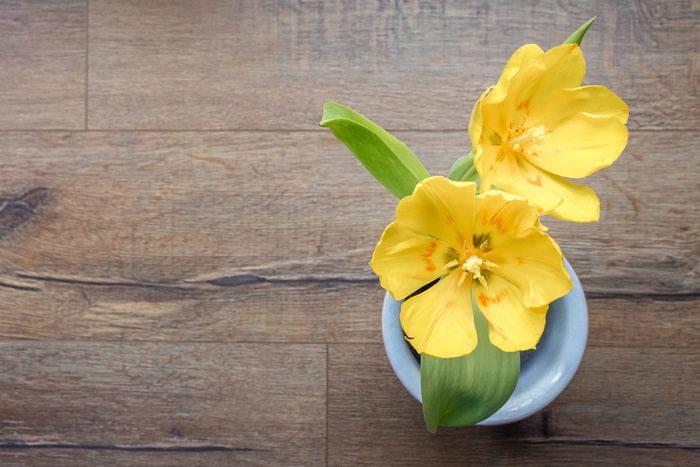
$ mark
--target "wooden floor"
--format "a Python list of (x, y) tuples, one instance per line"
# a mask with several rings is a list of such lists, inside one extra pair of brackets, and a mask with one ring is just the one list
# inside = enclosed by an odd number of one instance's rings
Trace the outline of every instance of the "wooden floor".
[[(446, 465), (700, 465), (700, 168), (700, 2), (542, 0), (530, 2), (492, 1), (201, 1), (13, 0), (0, 3), (0, 197), (7, 201), (0, 210), (0, 460), (3, 466)], [(618, 163), (587, 180), (602, 199), (601, 223), (580, 225), (544, 220), (582, 280), (590, 311), (589, 343), (581, 368), (567, 390), (545, 410), (510, 426), (443, 429), (433, 436), (424, 428), (420, 406), (396, 380), (383, 351), (380, 330), (381, 290), (367, 263), (383, 229), (392, 219), (396, 200), (373, 180), (329, 131), (318, 127), (323, 103), (334, 100), (356, 109), (405, 140), (433, 174), (445, 174), (454, 159), (471, 149), (466, 131), (471, 108), (483, 89), (496, 82), (506, 59), (523, 43), (555, 46), (591, 16), (599, 17), (583, 43), (588, 65), (587, 84), (605, 84), (630, 104), (630, 143)]]

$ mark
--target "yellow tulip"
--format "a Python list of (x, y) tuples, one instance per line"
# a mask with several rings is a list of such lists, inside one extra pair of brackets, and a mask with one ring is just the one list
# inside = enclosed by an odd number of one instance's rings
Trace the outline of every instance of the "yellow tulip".
[(481, 188), (485, 191), (495, 187), (528, 198), (538, 206), (540, 213), (575, 222), (598, 221), (600, 208), (598, 197), (590, 188), (576, 184), (565, 178), (583, 178), (602, 168), (610, 165), (619, 157), (629, 139), (626, 124), (629, 112), (625, 102), (603, 86), (581, 86), (586, 67), (580, 48), (575, 44), (558, 46), (545, 53), (538, 46), (530, 44), (522, 47), (510, 58), (497, 84), (482, 95), (473, 109), (469, 127), (476, 169), (481, 178)]
[[(402, 303), (400, 317), (402, 327), (410, 343), (418, 352), (440, 358), (450, 358), (469, 354), (478, 345), (472, 306), (472, 295), (489, 324), (489, 340), (503, 351), (527, 350), (535, 347), (544, 329), (546, 313), (550, 302), (568, 293), (573, 284), (565, 269), (561, 250), (540, 223), (536, 206), (521, 197), (499, 191), (491, 191), (476, 195), (476, 184), (471, 182), (454, 182), (442, 177), (431, 177), (418, 184), (413, 193), (400, 201), (396, 210), (396, 220), (386, 228), (376, 248), (370, 265), (380, 278), (380, 283), (396, 299), (408, 298)], [(437, 280), (435, 284), (420, 293), (414, 292)]]

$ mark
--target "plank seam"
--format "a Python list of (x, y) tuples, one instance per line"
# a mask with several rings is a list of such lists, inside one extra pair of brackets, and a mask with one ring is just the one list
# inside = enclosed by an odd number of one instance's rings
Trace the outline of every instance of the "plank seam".
[[(49, 133), (53, 132), (76, 133), (170, 133), (281, 133), (324, 133), (324, 128), (313, 129), (299, 128), (205, 128), (201, 129), (181, 128), (142, 128), (138, 129), (130, 128), (73, 128), (59, 128), (61, 127), (37, 129), (16, 127), (17, 128), (6, 128), (0, 129), (0, 133)], [(466, 133), (468, 128), (443, 129), (384, 129), (389, 132), (397, 134), (406, 133)], [(694, 128), (640, 128), (636, 129), (629, 129), (630, 134), (638, 132), (661, 133), (667, 133), (672, 132), (683, 133), (694, 132)]]
[(325, 465), (328, 466), (329, 464), (329, 430), (330, 420), (329, 411), (330, 413), (329, 404), (329, 381), (330, 377), (329, 373), (330, 361), (330, 343), (326, 343), (326, 386), (325, 397), (326, 395), (325, 404), (326, 408), (325, 427)]
[(235, 447), (222, 445), (208, 445), (174, 446), (136, 445), (135, 446), (121, 445), (99, 444), (62, 443), (40, 442), (28, 442), (17, 439), (2, 439), (0, 442), (0, 450), (5, 449), (74, 449), (87, 450), (110, 451), (147, 452), (265, 452), (268, 450), (260, 449)]
[(85, 103), (84, 110), (85, 114), (84, 119), (84, 129), (86, 132), (89, 128), (89, 35), (90, 31), (89, 24), (90, 1), (86, 0), (85, 15), (85, 88)]
[[(42, 276), (24, 273), (16, 273), (16, 277), (37, 281), (89, 286), (111, 286), (190, 290), (206, 285), (223, 288), (232, 287), (238, 287), (263, 283), (286, 286), (296, 286), (308, 284), (324, 285), (347, 284), (354, 284), (360, 286), (377, 284), (379, 280), (375, 277), (362, 277), (356, 278), (337, 276), (339, 277), (324, 277), (272, 278), (251, 274), (245, 274), (230, 276), (224, 276), (208, 280), (165, 283), (165, 282), (135, 282), (116, 280), (93, 280), (63, 277)], [(660, 301), (693, 301), (700, 298), (700, 292), (693, 292), (672, 294), (652, 293), (626, 293), (586, 292), (586, 298), (590, 300), (625, 299), (650, 299)], [(18, 286), (0, 282), (0, 287), (7, 287), (25, 290), (41, 290), (40, 288), (31, 286)]]
[(41, 282), (51, 282), (77, 285), (100, 286), (114, 286), (175, 289), (180, 288), (189, 289), (206, 284), (218, 287), (235, 287), (260, 283), (287, 284), (291, 285), (311, 283), (331, 284), (340, 283), (363, 284), (373, 284), (378, 283), (378, 279), (374, 277), (351, 278), (339, 276), (335, 277), (303, 277), (286, 279), (282, 278), (272, 278), (251, 274), (244, 274), (232, 276), (225, 276), (208, 280), (176, 282), (169, 283), (163, 282), (145, 282), (98, 279), (93, 280), (65, 277), (33, 275), (35, 274), (16, 273), (16, 277), (23, 279), (35, 280)]
[(531, 439), (525, 440), (513, 440), (512, 442), (516, 444), (546, 444), (569, 445), (596, 446), (607, 446), (624, 447), (634, 449), (671, 449), (688, 451), (700, 453), (700, 446), (677, 444), (679, 443), (663, 443), (641, 442), (632, 442), (616, 440), (581, 440), (557, 438), (549, 438), (540, 440)]

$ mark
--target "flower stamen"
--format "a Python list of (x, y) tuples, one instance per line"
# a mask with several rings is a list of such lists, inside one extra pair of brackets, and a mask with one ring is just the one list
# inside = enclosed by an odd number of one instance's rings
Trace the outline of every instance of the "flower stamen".
[(523, 148), (523, 146), (534, 143), (538, 144), (543, 142), (546, 133), (546, 129), (544, 125), (539, 125), (541, 126), (531, 128), (524, 134), (510, 140), (513, 149), (518, 150)]
[(473, 255), (466, 259), (466, 261), (461, 268), (475, 275), (479, 274), (481, 264), (483, 264), (483, 260), (476, 256), (477, 255)]
[(481, 273), (481, 265), (493, 265), (493, 263), (485, 262), (475, 254), (466, 259), (462, 266), (463, 272), (458, 284), (459, 287), (469, 275), (470, 273), (473, 278), (479, 281), (484, 288), (488, 289), (485, 277)]
[(458, 283), (458, 286), (459, 288), (468, 276), (469, 273), (466, 271), (464, 272), (463, 272)]

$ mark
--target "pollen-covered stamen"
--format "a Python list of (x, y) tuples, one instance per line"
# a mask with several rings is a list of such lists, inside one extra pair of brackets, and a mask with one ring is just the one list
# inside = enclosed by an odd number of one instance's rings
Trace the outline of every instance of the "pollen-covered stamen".
[(472, 255), (465, 261), (462, 267), (465, 271), (460, 282), (464, 279), (464, 274), (471, 273), (474, 279), (478, 280), (486, 288), (488, 288), (486, 282), (485, 278), (481, 275), (481, 267), (484, 262), (482, 259), (475, 255)]
[(498, 268), (498, 265), (490, 261), (480, 258), (485, 252), (488, 245), (488, 240), (482, 241), (478, 247), (472, 247), (465, 239), (464, 244), (464, 249), (460, 252), (460, 256), (459, 260), (452, 260), (444, 266), (447, 269), (455, 267), (461, 263), (460, 269), (463, 271), (457, 286), (461, 286), (467, 278), (471, 277), (479, 282), (484, 288), (488, 288), (486, 278), (483, 272), (487, 272), (494, 268)]
[(455, 259), (444, 265), (443, 269), (450, 269), (455, 267), (459, 265), (459, 260)]
[(547, 131), (544, 125), (539, 125), (541, 126), (529, 128), (526, 133), (516, 137), (510, 140), (511, 146), (513, 150), (521, 150), (526, 153), (531, 154), (533, 152), (524, 149), (525, 146), (533, 143), (537, 144), (543, 141)]
[(463, 269), (475, 275), (480, 275), (480, 267), (483, 263), (482, 259), (475, 255), (468, 257), (462, 266), (462, 270)]

